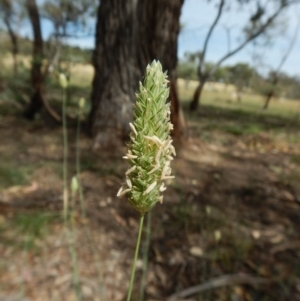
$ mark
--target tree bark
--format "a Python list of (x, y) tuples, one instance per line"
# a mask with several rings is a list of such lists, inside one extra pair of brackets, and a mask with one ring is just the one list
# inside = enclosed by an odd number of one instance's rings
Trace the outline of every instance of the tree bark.
[(275, 93), (275, 90), (276, 86), (278, 83), (279, 77), (278, 79), (278, 74), (277, 71), (274, 75), (273, 73), (273, 78), (271, 84), (271, 89), (268, 93), (266, 97), (266, 100), (263, 108), (264, 110), (268, 109), (269, 105), (270, 102)]
[(41, 30), (40, 19), (38, 9), (35, 0), (27, 0), (26, 4), (34, 36), (33, 49), (32, 60), (31, 75), (31, 79), (33, 90), (33, 94), (32, 94), (29, 106), (25, 109), (24, 116), (28, 119), (33, 119), (36, 113), (40, 111), (43, 106), (43, 83), (44, 81), (41, 68), (42, 67), (43, 51), (43, 42)]
[(201, 80), (200, 84), (199, 84), (194, 93), (193, 99), (191, 103), (190, 104), (190, 110), (192, 111), (196, 111), (198, 107), (199, 103), (199, 100), (201, 96), (204, 86), (206, 82), (206, 80)]
[(273, 91), (269, 93), (268, 94), (266, 98), (265, 103), (263, 108), (264, 110), (268, 109), (269, 105), (270, 102), (272, 98), (274, 93), (273, 92)]
[(179, 122), (180, 106), (178, 101), (176, 85), (177, 43), (179, 28), (179, 18), (183, 0), (168, 1), (164, 0), (134, 0), (128, 1), (102, 0), (98, 10), (98, 18), (96, 30), (96, 44), (93, 61), (95, 69), (91, 98), (92, 102), (92, 108), (90, 116), (90, 126), (94, 141), (94, 148), (109, 148), (122, 145), (129, 132), (129, 123), (132, 118), (132, 105), (135, 98), (134, 92), (138, 89), (138, 83), (145, 71), (146, 66), (154, 59), (160, 60), (164, 69), (168, 70), (170, 82), (173, 118), (177, 119), (175, 123), (175, 133), (179, 135)]
[(132, 101), (134, 98), (134, 92), (138, 86), (138, 77), (136, 68), (135, 25), (135, 14), (136, 6), (135, 1), (101, 0), (98, 12), (96, 31), (96, 45), (93, 60), (95, 71), (92, 87), (92, 95), (91, 93), (92, 105), (90, 120), (91, 129), (94, 137), (94, 148), (106, 148), (119, 145), (129, 131), (129, 125), (132, 115)]
[(180, 140), (185, 134), (185, 124), (182, 110), (179, 101), (176, 82), (177, 78), (176, 70), (177, 62), (177, 43), (180, 26), (179, 20), (182, 7), (184, 0), (175, 0), (171, 1), (167, 0), (145, 0), (140, 2), (141, 8), (137, 11), (142, 11), (145, 13), (138, 15), (142, 18), (139, 23), (139, 49), (138, 53), (139, 57), (141, 75), (142, 73), (143, 75), (146, 65), (150, 62), (155, 59), (159, 60), (166, 71), (167, 69), (170, 82), (170, 95), (169, 99), (171, 102), (171, 121), (174, 125), (174, 129), (172, 135), (176, 140)]

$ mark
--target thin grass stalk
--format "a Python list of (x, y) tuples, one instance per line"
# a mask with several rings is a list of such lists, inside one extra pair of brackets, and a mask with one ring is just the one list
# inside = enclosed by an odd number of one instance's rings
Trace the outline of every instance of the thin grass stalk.
[(98, 282), (100, 290), (101, 300), (104, 300), (104, 294), (103, 279), (101, 266), (100, 261), (96, 247), (90, 231), (89, 230), (89, 229), (86, 225), (85, 227), (87, 236), (91, 247), (94, 258), (94, 259), (96, 266), (98, 277)]
[(174, 178), (172, 174), (170, 164), (176, 154), (170, 134), (173, 127), (170, 121), (170, 103), (166, 102), (169, 94), (168, 82), (166, 72), (163, 72), (161, 64), (157, 61), (153, 61), (147, 68), (143, 84), (140, 81), (139, 90), (136, 94), (137, 101), (134, 106), (134, 117), (133, 122), (128, 123), (131, 130), (130, 135), (130, 141), (127, 148), (127, 154), (123, 157), (130, 165), (129, 169), (125, 172), (126, 182), (122, 184), (116, 195), (120, 198), (127, 194), (130, 203), (140, 214), (140, 222), (138, 235), (128, 291), (127, 301), (130, 301), (134, 279), (144, 219), (144, 214), (153, 208), (157, 202), (163, 203), (163, 197), (162, 192), (166, 190), (165, 181)]
[(25, 271), (28, 264), (28, 253), (29, 245), (30, 235), (25, 235), (25, 240), (23, 246), (22, 258), (21, 265), (21, 275), (22, 279), (20, 287), (20, 291), (19, 296), (21, 299), (25, 297), (25, 293), (26, 281), (24, 274), (24, 270)]
[(75, 191), (72, 191), (72, 202), (71, 227), (71, 231), (69, 231), (68, 224), (68, 211), (69, 207), (68, 192), (68, 135), (67, 130), (66, 107), (66, 91), (68, 84), (67, 80), (64, 74), (60, 74), (59, 80), (62, 88), (62, 99), (63, 103), (62, 108), (63, 134), (63, 209), (64, 227), (68, 242), (69, 250), (71, 256), (73, 269), (73, 287), (77, 300), (81, 301), (82, 297), (80, 288), (78, 267), (77, 256), (75, 244), (75, 221), (74, 217), (75, 203)]
[(71, 223), (69, 225), (68, 221), (69, 222), (68, 218), (65, 219), (64, 226), (67, 239), (68, 243), (69, 252), (71, 257), (72, 263), (73, 284), (73, 288), (77, 301), (81, 301), (83, 298), (80, 285), (80, 281), (77, 256), (76, 245), (75, 240), (76, 242), (76, 235), (75, 212), (75, 200), (76, 192), (78, 191), (78, 187), (75, 176), (72, 178), (72, 182), (71, 189), (72, 187), (71, 204), (71, 210), (70, 219)]
[(80, 177), (81, 170), (80, 161), (80, 144), (79, 146), (80, 139), (81, 125), (80, 118), (81, 114), (81, 110), (79, 109), (80, 111), (77, 120), (76, 142), (76, 170), (77, 180), (79, 184), (79, 195), (81, 210), (81, 214), (83, 219), (85, 220), (86, 218), (86, 211), (84, 199), (83, 194)]
[(140, 244), (142, 231), (143, 227), (144, 218), (144, 214), (141, 214), (140, 216), (140, 220), (138, 234), (135, 251), (132, 268), (131, 273), (130, 282), (126, 301), (130, 301), (131, 299), (131, 297), (133, 285), (135, 275), (137, 258), (138, 256)]
[(147, 220), (145, 232), (146, 232), (146, 236), (145, 243), (143, 250), (143, 260), (142, 277), (140, 291), (139, 301), (143, 301), (145, 292), (147, 270), (148, 266), (148, 258), (150, 242), (151, 232), (151, 226), (152, 214), (152, 210), (150, 210), (147, 216)]
[(103, 291), (103, 280), (100, 261), (96, 247), (93, 238), (89, 229), (86, 222), (86, 211), (85, 200), (81, 183), (80, 176), (81, 171), (80, 156), (80, 140), (81, 124), (80, 120), (81, 114), (81, 108), (79, 108), (79, 113), (77, 121), (76, 145), (76, 176), (78, 183), (79, 197), (81, 208), (81, 214), (83, 219), (84, 229), (88, 238), (94, 258), (95, 264), (96, 262), (96, 267), (98, 276), (98, 280), (100, 289), (101, 299), (101, 300), (105, 299), (103, 297), (104, 292)]
[(70, 237), (69, 244), (69, 249), (72, 260), (73, 272), (73, 286), (74, 290), (77, 300), (82, 300), (82, 295), (80, 285), (80, 279), (79, 274), (78, 263), (76, 247), (75, 241), (76, 237), (75, 213), (75, 193), (72, 193), (72, 200), (71, 198), (72, 204), (71, 225), (71, 233), (69, 233), (69, 239)]
[[(210, 206), (206, 206), (205, 209), (205, 217), (203, 220), (202, 230), (205, 235), (203, 233), (203, 236), (204, 240), (209, 241), (210, 237), (210, 233), (213, 231), (214, 225), (213, 226), (211, 217), (212, 211)], [(205, 283), (209, 278), (210, 280), (210, 270), (209, 265), (204, 257), (203, 259), (202, 257), (202, 265), (201, 272), (200, 283)], [(199, 299), (201, 296), (201, 300), (211, 300), (211, 290), (207, 290), (207, 291), (203, 293), (199, 292), (198, 297)]]
[(62, 90), (63, 105), (62, 108), (63, 134), (63, 210), (64, 220), (66, 223), (68, 211), (68, 186), (67, 182), (68, 172), (68, 138), (67, 131), (66, 110), (66, 92), (64, 87)]

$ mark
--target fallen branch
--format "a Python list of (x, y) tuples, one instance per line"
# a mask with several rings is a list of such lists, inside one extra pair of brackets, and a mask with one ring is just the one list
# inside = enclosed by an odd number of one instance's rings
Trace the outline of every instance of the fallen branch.
[(61, 123), (62, 121), (61, 117), (50, 105), (45, 99), (46, 98), (42, 97), (42, 100), (44, 107), (46, 110), (50, 115), (56, 122)]
[(167, 301), (176, 300), (184, 298), (194, 294), (202, 292), (208, 290), (225, 286), (227, 286), (239, 284), (248, 284), (253, 285), (270, 283), (272, 281), (271, 280), (259, 277), (255, 277), (242, 273), (240, 274), (234, 274), (224, 275), (210, 280), (202, 284), (191, 287), (180, 292), (174, 294), (167, 298)]

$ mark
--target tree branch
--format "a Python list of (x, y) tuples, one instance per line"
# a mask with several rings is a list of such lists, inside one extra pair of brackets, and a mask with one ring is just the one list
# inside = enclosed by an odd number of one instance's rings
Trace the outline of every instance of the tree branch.
[(203, 64), (207, 50), (208, 44), (213, 31), (219, 20), (221, 16), (222, 12), (225, 2), (225, 0), (221, 0), (219, 6), (217, 14), (215, 19), (211, 26), (205, 39), (205, 40), (202, 53), (200, 57), (200, 60), (198, 70), (199, 74), (202, 74), (202, 70)]
[(202, 292), (208, 290), (225, 286), (240, 284), (251, 284), (249, 285), (265, 284), (271, 282), (271, 280), (259, 277), (255, 277), (242, 273), (240, 274), (230, 274), (221, 276), (210, 280), (202, 284), (191, 287), (180, 292), (174, 294), (167, 298), (167, 301), (171, 301), (180, 299), (185, 298), (191, 295)]
[(276, 73), (279, 73), (283, 65), (289, 56), (291, 51), (293, 48), (297, 39), (297, 38), (299, 31), (300, 26), (300, 22), (298, 19), (298, 23), (291, 41), (288, 48), (286, 52), (283, 56), (278, 67), (276, 71)]
[(241, 50), (250, 42), (256, 38), (265, 31), (268, 26), (273, 22), (283, 9), (287, 7), (289, 3), (283, 2), (272, 16), (270, 16), (264, 24), (255, 32), (249, 35), (249, 36), (246, 40), (233, 50), (229, 52), (221, 58), (209, 72), (209, 76), (211, 76), (224, 61), (235, 54)]

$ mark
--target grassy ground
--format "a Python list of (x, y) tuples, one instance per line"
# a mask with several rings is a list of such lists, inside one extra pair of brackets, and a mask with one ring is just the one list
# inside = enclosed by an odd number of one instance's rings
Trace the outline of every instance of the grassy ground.
[[(299, 226), (300, 184), (300, 170), (299, 101), (273, 101), (266, 112), (261, 109), (263, 101), (258, 95), (245, 95), (241, 103), (231, 99), (233, 86), (221, 91), (206, 90), (203, 95), (202, 104), (197, 112), (190, 113), (187, 109), (193, 90), (180, 83), (180, 94), (189, 129), (189, 140), (177, 150), (178, 155), (173, 165), (176, 178), (168, 187), (163, 205), (157, 205), (153, 211), (152, 230), (145, 300), (166, 300), (168, 296), (198, 284), (206, 284), (209, 289), (187, 296), (188, 300), (293, 301), (300, 300), (300, 230)], [(11, 107), (15, 94), (8, 90), (11, 83), (5, 80), (0, 97), (0, 299), (9, 295), (21, 295), (33, 300), (75, 300), (72, 288), (72, 267), (61, 216), (62, 202), (62, 130), (58, 127), (50, 127), (41, 118), (29, 123), (19, 117), (21, 110), (20, 106)], [(82, 133), (80, 144), (82, 166), (81, 179), (87, 207), (87, 218), (81, 217), (79, 200), (76, 200), (76, 246), (78, 253), (83, 300), (124, 300), (127, 287), (137, 228), (138, 215), (124, 199), (116, 199), (116, 192), (123, 181), (126, 165), (121, 158), (104, 152), (96, 154), (91, 151), (91, 140)], [(68, 112), (72, 114), (77, 100), (82, 95), (88, 97), (92, 71), (90, 67), (72, 66), (70, 98), (68, 104)], [(68, 130), (70, 139), (69, 155), (70, 176), (75, 174), (75, 129), (71, 125)], [(47, 90), (47, 97), (56, 107), (60, 105), (60, 92), (53, 75)], [(215, 289), (218, 277), (227, 285)], [(137, 280), (141, 276), (141, 261), (138, 262)], [(238, 281), (245, 274), (249, 276), (245, 284)], [(134, 294), (138, 296), (140, 283), (137, 281)], [(86, 232), (88, 226), (91, 238)]]
[[(264, 104), (265, 98), (262, 96), (247, 92), (241, 94), (241, 100), (239, 103), (235, 92), (235, 88), (231, 85), (226, 86), (223, 84), (208, 83), (202, 95), (201, 104), (206, 105), (213, 106), (217, 108), (222, 108), (236, 111), (254, 113), (257, 115), (262, 116), (268, 115), (280, 117), (295, 118), (295, 117), (300, 118), (300, 100), (280, 99), (276, 98), (272, 100), (268, 109), (264, 110), (262, 109)], [(179, 80), (179, 85), (180, 97), (184, 103), (189, 101), (192, 99), (194, 90), (197, 86), (197, 82), (189, 82), (188, 85), (185, 81)]]

